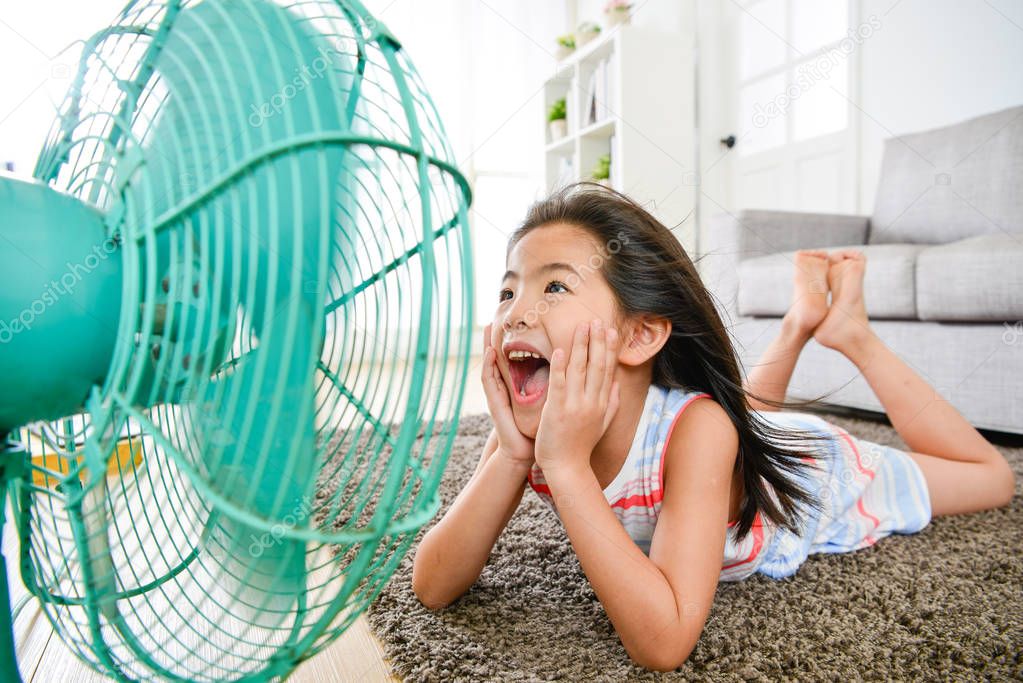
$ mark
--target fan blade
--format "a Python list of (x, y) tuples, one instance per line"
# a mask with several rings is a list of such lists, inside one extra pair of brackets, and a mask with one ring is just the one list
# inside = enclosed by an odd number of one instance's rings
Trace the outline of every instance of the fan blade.
[[(269, 2), (231, 2), (208, 0), (182, 12), (160, 53), (155, 69), (169, 94), (143, 150), (145, 174), (139, 174), (154, 217), (174, 212), (190, 201), (197, 203), (186, 221), (193, 227), (203, 224), (223, 230), (223, 260), (213, 274), (227, 285), (239, 266), (244, 271), (237, 274), (243, 287), (249, 282), (247, 269), (259, 269), (253, 301), (263, 303), (270, 259), (284, 267), (298, 259), (307, 266), (317, 263), (317, 242), (322, 232), (321, 214), (335, 210), (328, 198), (334, 197), (341, 170), (341, 150), (336, 147), (292, 149), (299, 137), (348, 127), (342, 107), (352, 78), (351, 59), (304, 27), (298, 16)], [(167, 234), (158, 234), (160, 278), (172, 255)], [(244, 170), (248, 182), (212, 188), (213, 182)], [(292, 280), (283, 269), (276, 287), (301, 289), (305, 282)], [(316, 270), (305, 268), (302, 280), (316, 280)], [(231, 297), (224, 297), (224, 314), (233, 313)], [(239, 253), (250, 258), (235, 259)]]
[[(173, 327), (152, 331), (161, 354), (173, 353), (174, 345), (203, 349), (212, 356), (211, 367), (217, 368), (225, 358), (215, 353), (214, 335), (231, 327), (239, 304), (245, 307), (253, 329), (263, 329), (266, 302), (311, 296), (324, 289), (325, 262), (337, 253), (336, 197), (351, 197), (353, 153), (338, 144), (298, 146), (298, 140), (351, 127), (345, 106), (355, 70), (351, 57), (309, 30), (300, 17), (269, 2), (232, 2), (208, 0), (182, 11), (159, 54), (154, 71), (167, 95), (140, 152), (143, 158), (129, 184), (146, 205), (145, 218), (171, 217), (150, 238), (156, 241), (155, 258), (141, 260), (142, 279), (169, 280), (168, 293), (158, 287), (153, 311), (175, 312)], [(222, 288), (219, 301), (192, 297), (192, 286), (207, 294), (214, 288), (187, 258), (186, 245)], [(134, 397), (146, 403), (153, 382), (175, 380), (147, 375)], [(180, 381), (191, 374), (174, 367)]]
[[(254, 608), (256, 612), (286, 612), (305, 587), (305, 543), (291, 539), (293, 529), (310, 527), (318, 455), (315, 442), (313, 367), (316, 359), (304, 334), (295, 342), (296, 330), (310, 330), (314, 316), (309, 304), (288, 302), (267, 320), (257, 348), (222, 378), (208, 385), (195, 418), (202, 455), (212, 485), (233, 507), (264, 520), (259, 528), (233, 517), (230, 511), (216, 510), (209, 519), (207, 548), (218, 560), (239, 601)], [(286, 347), (293, 350), (284, 357), (277, 351)], [(289, 318), (289, 314), (298, 314), (297, 326)]]

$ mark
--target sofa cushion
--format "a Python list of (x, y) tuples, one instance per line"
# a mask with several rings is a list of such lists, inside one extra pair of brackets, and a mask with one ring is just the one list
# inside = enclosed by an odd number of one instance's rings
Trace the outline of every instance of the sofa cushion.
[[(911, 244), (878, 244), (874, 245), (855, 245), (839, 248), (854, 248), (863, 252), (868, 260), (864, 279), (864, 297), (869, 317), (880, 319), (917, 319), (914, 269), (917, 256), (926, 246)], [(741, 261), (738, 270), (739, 281), (737, 301), (739, 315), (783, 316), (792, 302), (792, 287), (795, 250)]]
[(917, 258), (916, 280), (917, 308), (920, 319), (935, 321), (978, 321), (995, 322), (1023, 320), (1023, 232), (1012, 234), (999, 234), (985, 235), (924, 249)]
[(978, 235), (1023, 231), (1023, 161), (1023, 106), (1018, 106), (938, 129), (890, 138), (885, 141), (881, 173), (867, 243), (920, 243), (943, 244)]

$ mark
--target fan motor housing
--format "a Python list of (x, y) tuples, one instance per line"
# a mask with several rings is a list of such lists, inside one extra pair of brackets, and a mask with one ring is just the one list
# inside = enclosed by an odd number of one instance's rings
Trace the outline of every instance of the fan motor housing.
[(38, 181), (28, 181), (0, 175), (0, 240), (6, 247), (0, 250), (0, 372), (7, 388), (0, 396), (0, 435), (31, 421), (55, 419), (79, 411), (91, 386), (103, 384), (115, 345), (121, 308), (121, 247), (116, 239), (107, 235), (102, 215), (93, 208)]

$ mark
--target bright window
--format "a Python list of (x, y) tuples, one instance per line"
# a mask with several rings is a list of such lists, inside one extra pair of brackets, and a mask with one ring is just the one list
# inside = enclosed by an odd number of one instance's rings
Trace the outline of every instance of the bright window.
[(849, 0), (753, 0), (742, 5), (738, 44), (739, 83), (738, 130), (744, 133), (740, 153), (750, 155), (788, 144), (842, 131), (849, 126), (849, 103), (846, 98), (850, 76), (849, 59), (859, 44), (855, 33), (849, 30)]

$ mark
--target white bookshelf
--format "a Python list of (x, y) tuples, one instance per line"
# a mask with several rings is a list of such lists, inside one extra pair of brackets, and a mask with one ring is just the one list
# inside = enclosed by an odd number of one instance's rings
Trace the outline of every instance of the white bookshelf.
[[(601, 154), (611, 154), (611, 187), (630, 195), (670, 228), (693, 256), (695, 218), (692, 214), (696, 190), (693, 63), (691, 36), (627, 25), (610, 30), (578, 49), (557, 65), (554, 74), (544, 82), (545, 183), (548, 190), (579, 180), (588, 180)], [(545, 117), (551, 105), (562, 96), (566, 98), (567, 136), (553, 141)], [(589, 120), (587, 105), (590, 78), (593, 73), (606, 74), (605, 97), (597, 99), (603, 114), (595, 121)]]

